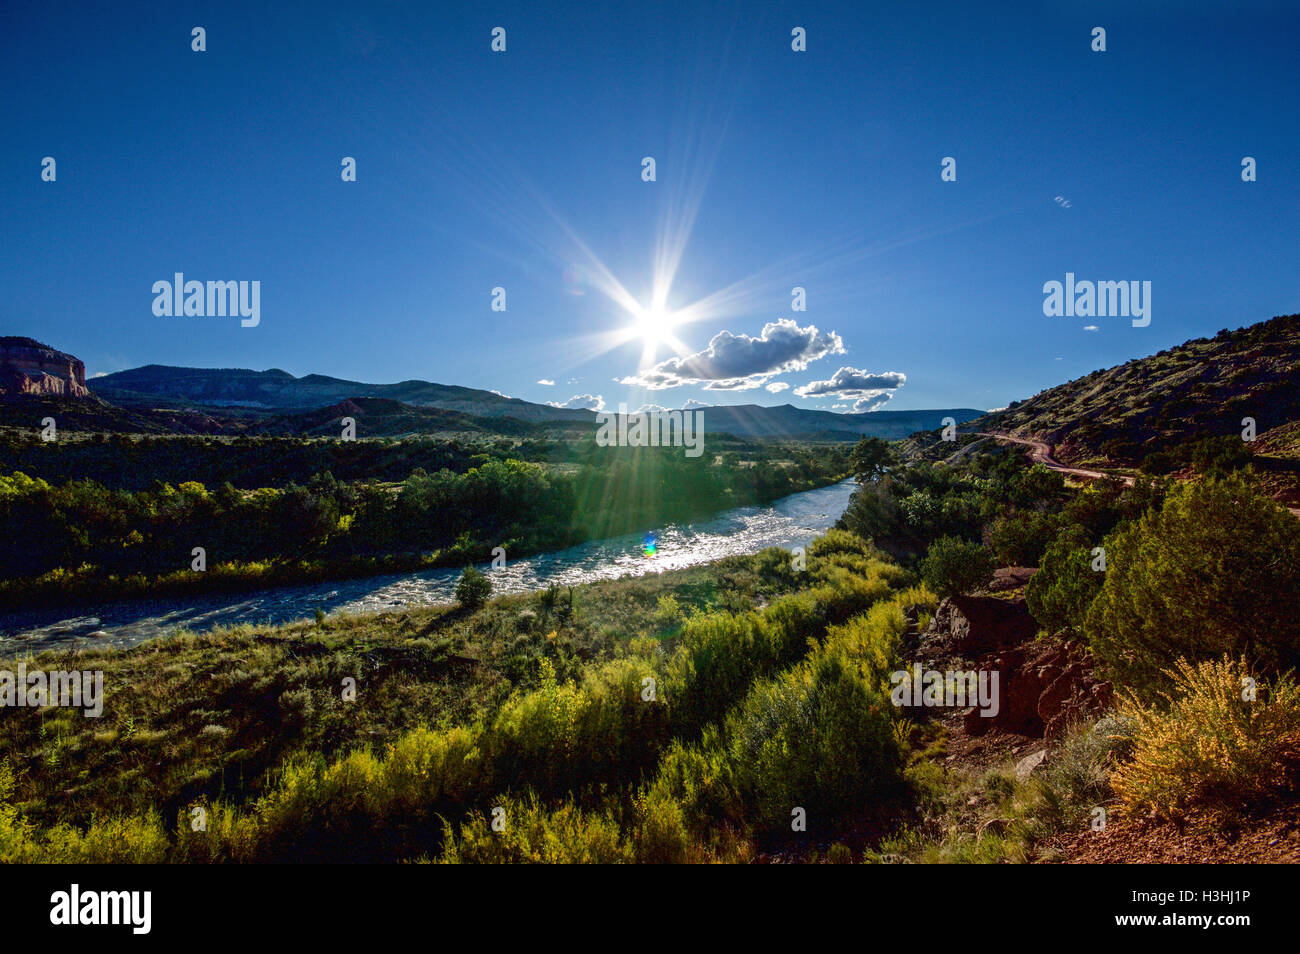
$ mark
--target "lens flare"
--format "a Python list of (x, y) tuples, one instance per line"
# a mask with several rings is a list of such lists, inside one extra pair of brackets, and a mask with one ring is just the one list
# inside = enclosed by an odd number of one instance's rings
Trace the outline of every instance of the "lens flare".
[(647, 533), (643, 541), (642, 550), (645, 558), (652, 559), (657, 555), (658, 549), (656, 536), (652, 533)]
[(571, 265), (565, 268), (563, 272), (563, 284), (567, 293), (576, 297), (581, 297), (586, 295), (589, 285), (589, 280), (587, 272), (581, 266)]

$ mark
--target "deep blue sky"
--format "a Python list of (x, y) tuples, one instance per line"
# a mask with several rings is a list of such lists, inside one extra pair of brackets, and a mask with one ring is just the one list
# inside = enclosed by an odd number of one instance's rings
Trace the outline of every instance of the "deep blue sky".
[[(756, 337), (781, 317), (840, 336), (845, 351), (762, 381), (799, 386), (846, 368), (907, 375), (887, 408), (999, 406), (1080, 374), (1300, 307), (1300, 15), (1280, 5), (1042, 3), (990, 12), (971, 4), (708, 4), (471, 3), (279, 4), (9, 2), (0, 11), (0, 283), (5, 291), (0, 333), (29, 335), (84, 358), (90, 375), (147, 364), (273, 368), (383, 382), (415, 378), (487, 388), (538, 402), (599, 393), (609, 405), (757, 402), (827, 408), (853, 400), (691, 386), (648, 392), (614, 382), (639, 370), (640, 339), (601, 352), (592, 341), (634, 320), (590, 285), (578, 296), (565, 266), (593, 269), (578, 240), (638, 299), (649, 302), (656, 238), (693, 195), (699, 206), (668, 303), (674, 309), (739, 281), (738, 307), (677, 330), (692, 352), (722, 331)], [(261, 281), (261, 326), (245, 330), (235, 318), (155, 318), (151, 285), (179, 270), (189, 278)], [(1152, 281), (1153, 320), (1044, 318), (1042, 285), (1070, 271), (1082, 279)], [(357, 158), (358, 182), (340, 181), (340, 157)], [(790, 311), (791, 286), (807, 287), (808, 311)], [(191, 27), (207, 28), (207, 53), (190, 51)], [(941, 157), (957, 158), (957, 182), (940, 182)], [(807, 28), (808, 52), (791, 52), (791, 27)], [(1241, 182), (1240, 160), (1257, 158), (1258, 182)], [(40, 181), (41, 157), (56, 157), (57, 182)], [(656, 156), (658, 182), (640, 181), (644, 155)], [(490, 30), (507, 28), (507, 52), (491, 53)], [(508, 311), (489, 310), (492, 287), (506, 287)], [(1092, 27), (1107, 28), (1107, 52), (1091, 52)]]

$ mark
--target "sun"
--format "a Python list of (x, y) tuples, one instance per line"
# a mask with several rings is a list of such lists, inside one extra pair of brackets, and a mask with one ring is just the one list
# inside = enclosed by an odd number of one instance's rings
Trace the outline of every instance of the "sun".
[(674, 315), (665, 308), (642, 308), (636, 316), (635, 332), (647, 346), (671, 341), (677, 324)]

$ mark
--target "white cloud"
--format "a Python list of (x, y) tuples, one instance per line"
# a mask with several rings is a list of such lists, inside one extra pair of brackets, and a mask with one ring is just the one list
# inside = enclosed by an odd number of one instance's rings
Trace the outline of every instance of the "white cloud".
[(1088, 325), (1083, 327), (1083, 330), (1089, 332), (1095, 332), (1099, 330), (1099, 327), (1096, 325)]
[(512, 397), (497, 390), (493, 389), (489, 389), (490, 393), (491, 393), (503, 398), (509, 399)]
[(792, 386), (786, 382), (779, 381), (766, 384), (766, 390), (774, 394), (788, 389)]
[(605, 406), (603, 396), (587, 394), (575, 395), (566, 401), (562, 402), (546, 402), (549, 406), (565, 409), (584, 409), (596, 411), (603, 410)]
[(877, 410), (891, 399), (895, 392), (882, 390), (873, 392), (867, 392), (854, 403), (853, 413), (864, 413)]
[(549, 386), (555, 386), (555, 380), (543, 379), (539, 379), (536, 383), (540, 385)]
[[(796, 395), (806, 398), (828, 397), (853, 400), (853, 413), (863, 413), (876, 410), (891, 399), (895, 392), (906, 383), (906, 375), (900, 372), (887, 372), (873, 373), (849, 367), (840, 367), (829, 380), (814, 381), (793, 390)], [(833, 405), (837, 408), (844, 405)]]
[(906, 375), (900, 372), (873, 373), (849, 367), (840, 367), (829, 380), (813, 381), (795, 389), (794, 393), (802, 397), (833, 396), (843, 398), (857, 398), (866, 397), (879, 392), (897, 390), (906, 382)]
[(863, 413), (876, 410), (891, 399), (895, 392), (906, 383), (906, 375), (900, 372), (887, 372), (873, 373), (849, 367), (840, 367), (829, 380), (814, 381), (793, 390), (795, 394), (805, 398), (828, 397), (853, 400), (853, 413)]
[(746, 390), (760, 387), (775, 374), (804, 370), (809, 363), (831, 354), (845, 353), (842, 339), (834, 332), (823, 334), (813, 325), (801, 327), (791, 319), (782, 319), (765, 325), (759, 338), (723, 330), (713, 337), (705, 350), (683, 357), (670, 358), (652, 367), (620, 380), (622, 384), (656, 390), (701, 383), (707, 390)]
[(682, 410), (692, 410), (709, 408), (714, 406), (692, 398), (687, 400), (683, 405)]

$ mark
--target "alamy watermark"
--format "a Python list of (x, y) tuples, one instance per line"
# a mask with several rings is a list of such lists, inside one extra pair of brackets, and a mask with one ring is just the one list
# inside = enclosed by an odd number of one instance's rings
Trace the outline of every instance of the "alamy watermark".
[(0, 670), (0, 708), (53, 707), (82, 708), (86, 717), (98, 718), (103, 712), (103, 671), (28, 671), (25, 663), (19, 663), (17, 671)]
[(1074, 272), (1067, 272), (1064, 284), (1054, 280), (1046, 282), (1042, 288), (1044, 295), (1043, 314), (1050, 317), (1131, 317), (1133, 327), (1147, 327), (1151, 320), (1152, 281), (1076, 281)]
[(995, 718), (1000, 709), (999, 692), (999, 673), (995, 671), (950, 671), (926, 670), (917, 662), (911, 670), (899, 670), (891, 674), (891, 702), (897, 707), (977, 707), (982, 717)]
[(596, 436), (596, 446), (642, 447), (677, 446), (685, 448), (685, 456), (691, 458), (699, 457), (703, 453), (704, 427), (702, 410), (687, 411), (679, 410), (628, 413), (626, 404), (620, 404), (618, 411), (597, 411), (596, 416), (599, 426)]
[(82, 890), (79, 884), (73, 883), (68, 891), (57, 891), (51, 894), (50, 924), (57, 926), (90, 925), (94, 926), (113, 925), (129, 926), (136, 935), (149, 934), (151, 929), (151, 891), (145, 890), (102, 891)]
[(260, 322), (260, 281), (185, 281), (182, 273), (175, 273), (173, 281), (160, 280), (153, 284), (152, 291), (155, 296), (152, 307), (155, 317), (213, 317), (240, 316), (242, 327), (256, 327)]

